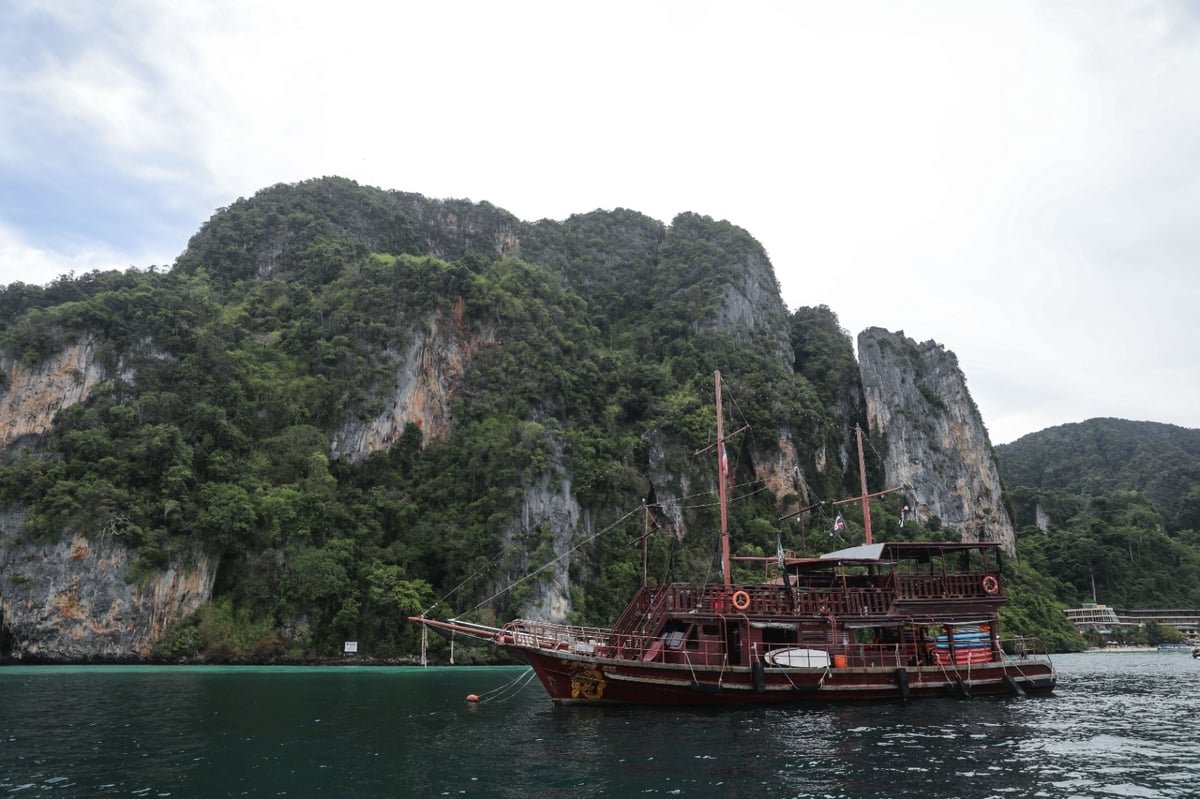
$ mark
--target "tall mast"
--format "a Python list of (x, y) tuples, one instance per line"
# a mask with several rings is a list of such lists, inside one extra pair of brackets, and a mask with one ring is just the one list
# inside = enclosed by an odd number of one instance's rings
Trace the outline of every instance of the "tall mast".
[(644, 497), (642, 501), (643, 511), (642, 556), (643, 576), (643, 587), (648, 586), (648, 555), (647, 551), (648, 545), (648, 539), (650, 531), (649, 511)]
[(720, 371), (714, 371), (716, 391), (716, 411), (718, 462), (718, 478), (721, 525), (721, 546), (722, 572), (725, 585), (731, 586), (730, 549), (727, 509), (726, 485), (727, 475), (727, 460), (724, 435)]
[(831, 504), (835, 506), (857, 501), (861, 501), (863, 514), (865, 539), (864, 544), (872, 544), (872, 535), (869, 502), (871, 498), (877, 497), (901, 490), (902, 486), (898, 486), (873, 493), (868, 493), (862, 439), (861, 427), (856, 424), (858, 459), (861, 482), (861, 495), (857, 497), (836, 501)]
[(856, 429), (858, 460), (861, 484), (861, 496), (864, 522), (865, 544), (872, 544), (872, 533), (867, 486), (861, 427), (856, 424)]

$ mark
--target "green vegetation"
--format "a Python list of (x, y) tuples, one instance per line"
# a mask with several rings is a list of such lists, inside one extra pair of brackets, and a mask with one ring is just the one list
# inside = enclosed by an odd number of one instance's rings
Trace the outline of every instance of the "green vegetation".
[(1010, 485), (1041, 489), (1055, 489), (1071, 495), (1092, 496), (1125, 491), (1140, 492), (1162, 512), (1167, 530), (1200, 529), (1200, 432), (1167, 424), (1110, 419), (1093, 419), (1083, 423), (1056, 426), (997, 448), (1006, 480)]
[[(1018, 537), (1018, 549), (1026, 566), (1045, 577), (1043, 593), (1056, 599), (1062, 607), (1075, 607), (1094, 598), (1112, 607), (1134, 609), (1200, 608), (1200, 518), (1200, 432), (1164, 424), (1095, 418), (1086, 422), (1052, 428), (996, 448)], [(1157, 643), (1172, 639), (1175, 630), (1142, 630), (1119, 638), (1119, 643)]]
[[(642, 501), (682, 503), (659, 509), (660, 522), (680, 513), (692, 534), (681, 540), (665, 529), (649, 538), (648, 569), (651, 580), (703, 578), (715, 572), (717, 515), (711, 501), (714, 455), (695, 456), (713, 441), (712, 372), (722, 370), (734, 412), (751, 427), (728, 450), (735, 485), (730, 513), (740, 555), (771, 554), (778, 539), (799, 551), (801, 531), (778, 518), (798, 506), (797, 493), (766, 491), (755, 462), (776, 452), (781, 429), (796, 443), (806, 484), (822, 499), (856, 493), (855, 470), (815, 461), (847, 450), (849, 427), (864, 420), (851, 342), (828, 307), (805, 308), (749, 328), (726, 322), (728, 296), (750, 268), (770, 269), (759, 243), (730, 223), (684, 213), (668, 227), (631, 211), (599, 212), (526, 226), (493, 206), (384, 192), (333, 178), (265, 190), (212, 216), (171, 271), (94, 272), (35, 288), (17, 283), (0, 290), (0, 353), (32, 367), (81, 341), (93, 345), (106, 378), (83, 404), (64, 409), (36, 450), (14, 448), (0, 467), (0, 507), (22, 506), (30, 535), (52, 540), (74, 531), (113, 536), (140, 553), (138, 577), (201, 549), (219, 558), (214, 600), (162, 643), (161, 656), (272, 659), (336, 655), (347, 638), (379, 658), (413, 654), (420, 640), (406, 616), (468, 614), (485, 622), (510, 618), (540, 590), (533, 580), (502, 588), (575, 547), (569, 564), (574, 622), (611, 623), (641, 580)], [(1066, 486), (1013, 490), (1013, 507), (1023, 510), (1031, 497), (1063, 507), (1068, 540), (1022, 526), (1021, 562), (1011, 566), (1015, 605), (1006, 612), (1010, 634), (1040, 634), (1061, 649), (1078, 645), (1057, 609), (1080, 598), (1091, 577), (1143, 605), (1170, 598), (1199, 605), (1178, 576), (1196, 565), (1200, 492), (1194, 480), (1168, 507), (1132, 497), (1078, 499)], [(370, 454), (336, 452), (344, 436), (385, 412), (402, 374), (437, 346), (449, 347), (467, 368), (453, 386), (444, 430), (408, 424), (387, 447)], [(524, 506), (531, 493), (559, 494), (565, 487), (583, 511), (574, 531), (523, 528)], [(848, 512), (849, 532), (835, 542), (820, 515), (802, 539), (813, 553), (845, 545), (862, 531)], [(877, 529), (898, 533), (898, 499), (874, 502)], [(954, 537), (935, 522), (904, 527), (906, 537)], [(780, 334), (795, 360), (779, 358)]]

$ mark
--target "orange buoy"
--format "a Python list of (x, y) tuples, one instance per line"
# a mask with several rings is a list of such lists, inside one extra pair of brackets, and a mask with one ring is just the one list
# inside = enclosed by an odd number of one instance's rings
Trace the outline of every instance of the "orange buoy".
[(466, 701), (470, 703), (478, 703), (480, 700), (478, 695), (474, 694), (470, 694), (466, 696)]

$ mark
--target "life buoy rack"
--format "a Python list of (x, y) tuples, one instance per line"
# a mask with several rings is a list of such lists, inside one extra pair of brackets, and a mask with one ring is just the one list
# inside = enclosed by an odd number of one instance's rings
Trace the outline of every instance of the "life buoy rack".
[(745, 611), (751, 606), (751, 600), (749, 594), (743, 590), (738, 590), (732, 596), (732, 603), (734, 608), (739, 611)]
[(982, 589), (988, 594), (995, 594), (999, 589), (999, 582), (993, 575), (986, 575), (982, 581)]

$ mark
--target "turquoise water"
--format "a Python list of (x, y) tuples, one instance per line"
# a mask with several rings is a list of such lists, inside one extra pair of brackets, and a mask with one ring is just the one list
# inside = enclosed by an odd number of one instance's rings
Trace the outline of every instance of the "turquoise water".
[[(1060, 688), (1055, 696), (1041, 699), (935, 700), (897, 704), (758, 709), (557, 708), (518, 668), (356, 668), (0, 667), (0, 796), (284, 797), (780, 797), (1200, 797), (1200, 661), (1178, 654), (1132, 653), (1059, 656)], [(469, 692), (484, 696), (477, 706), (464, 701)]]

